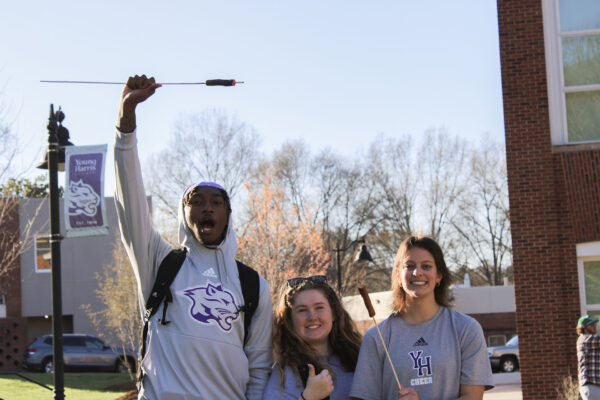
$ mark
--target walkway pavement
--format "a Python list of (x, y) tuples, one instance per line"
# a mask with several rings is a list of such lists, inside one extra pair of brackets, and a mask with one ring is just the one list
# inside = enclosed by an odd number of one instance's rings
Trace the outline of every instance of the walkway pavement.
[(493, 374), (495, 387), (492, 389), (484, 393), (483, 400), (522, 400), (521, 383), (521, 376), (520, 372), (514, 372), (512, 373), (497, 373)]

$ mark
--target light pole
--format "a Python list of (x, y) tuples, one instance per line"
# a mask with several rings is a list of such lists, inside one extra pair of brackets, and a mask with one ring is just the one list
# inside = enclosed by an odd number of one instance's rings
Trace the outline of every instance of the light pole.
[(59, 162), (62, 162), (62, 170), (64, 170), (65, 155), (64, 146), (73, 145), (69, 141), (69, 132), (62, 124), (64, 113), (59, 109), (55, 114), (53, 105), (51, 103), (49, 120), (47, 124), (48, 134), (48, 147), (45, 160), (36, 166), (40, 169), (48, 169), (49, 179), (49, 193), (50, 205), (49, 209), (50, 229), (49, 241), (51, 245), (51, 282), (53, 327), (52, 325), (53, 344), (54, 392), (54, 399), (64, 400), (64, 369), (63, 346), (62, 317), (61, 261), (60, 256), (60, 245), (62, 238), (60, 231), (58, 179)]
[(348, 244), (346, 247), (340, 248), (339, 246), (332, 250), (337, 253), (337, 288), (339, 293), (341, 294), (342, 284), (342, 276), (341, 257), (341, 253), (346, 251), (355, 245), (361, 243), (362, 245), (360, 253), (356, 257), (355, 261), (368, 261), (372, 262), (373, 260), (370, 254), (367, 249), (364, 239), (357, 239)]

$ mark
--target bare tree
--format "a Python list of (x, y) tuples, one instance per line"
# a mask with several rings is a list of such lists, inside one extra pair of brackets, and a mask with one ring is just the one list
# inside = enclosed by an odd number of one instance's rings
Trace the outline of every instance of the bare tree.
[(19, 264), (19, 257), (24, 251), (20, 236), (19, 221), (19, 204), (21, 199), (14, 197), (3, 197), (0, 197), (0, 294), (6, 294), (11, 286), (11, 272), (17, 268)]
[(315, 194), (314, 203), (317, 208), (314, 217), (321, 221), (324, 232), (330, 231), (335, 224), (334, 213), (344, 195), (345, 189), (344, 183), (347, 172), (346, 162), (329, 148), (325, 148), (311, 160), (311, 169), (310, 176), (312, 177), (311, 184)]
[[(333, 218), (330, 225), (330, 230), (324, 233), (330, 250), (349, 249), (341, 253), (341, 266), (343, 272), (341, 286), (342, 295), (356, 295), (358, 284), (365, 284), (368, 290), (375, 291), (390, 288), (386, 285), (388, 273), (386, 265), (386, 253), (381, 251), (378, 241), (378, 223), (377, 212), (382, 200), (378, 193), (378, 182), (372, 179), (361, 158), (359, 162), (341, 171), (342, 190), (336, 206), (337, 210), (332, 214)], [(350, 246), (356, 239), (365, 239), (374, 263), (355, 262), (356, 251), (360, 251), (360, 246)], [(336, 264), (336, 269), (340, 267)]]
[[(33, 198), (47, 197), (48, 185), (40, 182), (45, 178), (41, 176), (31, 180), (25, 178), (17, 179), (9, 178), (5, 184), (0, 185), (0, 278), (7, 276), (19, 266), (19, 260), (21, 255), (32, 247), (36, 236), (47, 228), (48, 224), (46, 220), (34, 228), (36, 220), (43, 220), (39, 217), (43, 203), (33, 209), (32, 214), (23, 219), (20, 213), (20, 208), (25, 206)], [(6, 293), (6, 285), (10, 285), (9, 281), (0, 279), (0, 293)]]
[[(95, 291), (96, 297), (101, 305), (101, 310), (92, 310), (89, 304), (82, 306), (99, 335), (116, 352), (125, 357), (126, 349), (135, 350), (140, 349), (142, 322), (140, 304), (138, 299), (137, 282), (128, 257), (122, 244), (120, 235), (117, 235), (115, 241), (112, 254), (112, 261), (103, 268), (96, 276), (98, 287)], [(130, 375), (133, 381), (136, 372), (135, 365), (127, 364)]]
[(272, 158), (272, 163), (275, 173), (275, 177), (286, 191), (288, 197), (298, 210), (299, 217), (305, 213), (305, 204), (309, 199), (310, 183), (311, 179), (310, 156), (310, 152), (306, 144), (300, 140), (285, 142), (280, 149), (276, 150)]
[(257, 161), (260, 138), (252, 127), (219, 109), (209, 109), (202, 112), (181, 117), (176, 123), (175, 128), (164, 150), (149, 158), (148, 163), (149, 181), (148, 190), (155, 201), (155, 210), (169, 217), (168, 221), (176, 221), (178, 202), (186, 187), (192, 184), (203, 180), (219, 182), (226, 188), (231, 198), (235, 198), (250, 171), (254, 169)]
[[(11, 270), (17, 267), (20, 254), (23, 252), (19, 226), (19, 208), (20, 198), (16, 196), (8, 190), (2, 185), (0, 188), (0, 278), (7, 276)], [(18, 149), (16, 136), (5, 121), (4, 115), (0, 115), (0, 184), (6, 181), (10, 166), (17, 154)], [(7, 288), (2, 286), (10, 284), (3, 279), (0, 279), (0, 293), (5, 293)], [(1, 113), (4, 108), (0, 108)]]
[(368, 178), (375, 183), (375, 193), (379, 200), (376, 210), (371, 241), (375, 241), (382, 256), (386, 258), (390, 267), (401, 241), (415, 230), (415, 220), (414, 211), (418, 194), (419, 171), (415, 164), (413, 152), (414, 142), (407, 136), (394, 139), (380, 135), (370, 145), (367, 162)]
[[(354, 294), (358, 283), (381, 286), (382, 281), (380, 272), (385, 269), (385, 263), (380, 259), (372, 264), (355, 263), (353, 260), (356, 248), (350, 245), (355, 240), (372, 234), (375, 223), (375, 211), (379, 201), (376, 188), (377, 182), (372, 179), (365, 164), (363, 155), (358, 154), (353, 162), (340, 156), (327, 147), (314, 157), (302, 141), (287, 142), (274, 155), (271, 164), (276, 171), (274, 178), (282, 188), (296, 209), (301, 220), (311, 219), (322, 226), (322, 236), (331, 257), (337, 261), (339, 255), (342, 280), (339, 284), (342, 294)], [(336, 261), (329, 266), (328, 274), (334, 287), (338, 286), (338, 266)], [(306, 213), (306, 204), (314, 205), (314, 212)], [(375, 251), (373, 256), (378, 257), (379, 252)]]
[(420, 183), (421, 187), (420, 194), (422, 207), (417, 208), (417, 212), (424, 218), (423, 233), (430, 235), (444, 248), (448, 249), (452, 246), (451, 239), (451, 234), (448, 230), (452, 217), (458, 210), (458, 200), (465, 188), (465, 177), (464, 170), (467, 163), (467, 146), (465, 141), (456, 136), (451, 136), (443, 129), (434, 130), (430, 129), (424, 135), (417, 157), (417, 163), (419, 167)]
[(7, 112), (5, 107), (0, 104), (0, 182), (4, 182), (9, 175), (11, 175), (11, 167), (19, 152), (19, 147), (17, 135), (15, 133), (8, 122)]
[[(497, 281), (492, 276), (498, 263), (506, 263), (510, 248), (510, 239), (505, 231), (484, 235), (479, 216), (492, 211), (492, 205), (505, 213), (503, 222), (495, 215), (498, 229), (508, 230), (508, 203), (501, 206), (486, 198), (494, 192), (494, 201), (505, 200), (505, 187), (484, 185), (486, 174), (493, 173), (484, 163), (498, 165), (497, 160), (477, 161), (488, 150), (468, 145), (466, 141), (449, 133), (443, 128), (431, 129), (418, 136), (387, 137), (380, 135), (364, 150), (351, 159), (341, 156), (329, 147), (314, 155), (302, 140), (285, 142), (269, 159), (258, 161), (258, 140), (241, 125), (223, 122), (224, 114), (214, 112), (180, 121), (171, 146), (177, 150), (160, 153), (152, 164), (157, 168), (153, 178), (152, 192), (159, 206), (173, 214), (180, 194), (196, 174), (220, 180), (235, 194), (239, 183), (246, 177), (250, 195), (255, 195), (246, 211), (246, 224), (254, 224), (259, 216), (257, 199), (264, 201), (266, 182), (283, 206), (273, 205), (273, 210), (283, 207), (288, 216), (294, 216), (298, 222), (321, 226), (322, 241), (332, 261), (340, 254), (343, 293), (352, 293), (358, 280), (369, 281), (370, 290), (382, 290), (389, 287), (389, 276), (398, 246), (406, 236), (417, 233), (429, 234), (440, 243), (451, 266), (462, 273), (465, 268), (478, 268), (488, 282)], [(360, 238), (365, 238), (374, 262), (365, 264), (352, 261), (357, 249), (349, 244)], [(337, 262), (328, 263), (328, 275), (337, 284)], [(465, 236), (478, 239), (478, 243), (465, 241)], [(199, 160), (198, 167), (183, 160)], [(243, 224), (240, 229), (247, 233), (251, 227)], [(481, 255), (491, 251), (486, 263)], [(475, 234), (475, 221), (479, 221), (479, 232)], [(230, 155), (235, 155), (234, 160), (221, 160)], [(263, 188), (263, 194), (257, 197), (258, 187)], [(219, 175), (219, 171), (227, 171), (226, 175)], [(187, 143), (176, 147), (175, 143)], [(282, 220), (283, 226), (291, 226)]]
[[(40, 206), (36, 210), (33, 217), (28, 220), (20, 220), (19, 211), (21, 204), (29, 198), (46, 196), (48, 192), (48, 185), (41, 183), (42, 176), (31, 180), (25, 178), (17, 179), (13, 177), (17, 175), (14, 169), (14, 161), (21, 151), (16, 133), (7, 122), (5, 108), (0, 105), (0, 293), (6, 293), (6, 285), (10, 285), (10, 280), (3, 279), (19, 266), (19, 257), (34, 244), (33, 238), (37, 235), (33, 228), (33, 221), (40, 211)], [(43, 225), (41, 230), (47, 226)]]
[(458, 212), (452, 220), (452, 225), (459, 236), (459, 240), (473, 270), (478, 274), (490, 285), (499, 285), (503, 283), (504, 272), (511, 264), (511, 240), (505, 153), (501, 145), (489, 142), (483, 142), (472, 154), (470, 162), (467, 188), (461, 197)]

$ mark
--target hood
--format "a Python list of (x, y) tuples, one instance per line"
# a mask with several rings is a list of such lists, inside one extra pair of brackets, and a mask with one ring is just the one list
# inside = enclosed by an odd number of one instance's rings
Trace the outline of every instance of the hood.
[(236, 272), (233, 276), (237, 276), (237, 267), (235, 263), (235, 256), (238, 246), (234, 231), (232, 213), (229, 213), (226, 236), (222, 242), (216, 246), (211, 246), (205, 245), (196, 239), (186, 222), (184, 211), (184, 193), (180, 199), (178, 209), (178, 222), (179, 224), (178, 237), (179, 244), (187, 249), (193, 264), (195, 259), (207, 257), (215, 257), (219, 268), (219, 274), (222, 281), (228, 278), (232, 269)]

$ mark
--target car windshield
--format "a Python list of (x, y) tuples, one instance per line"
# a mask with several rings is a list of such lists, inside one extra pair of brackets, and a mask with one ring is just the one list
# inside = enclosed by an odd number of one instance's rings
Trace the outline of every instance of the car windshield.
[(518, 336), (515, 336), (509, 340), (506, 344), (506, 346), (518, 346)]

